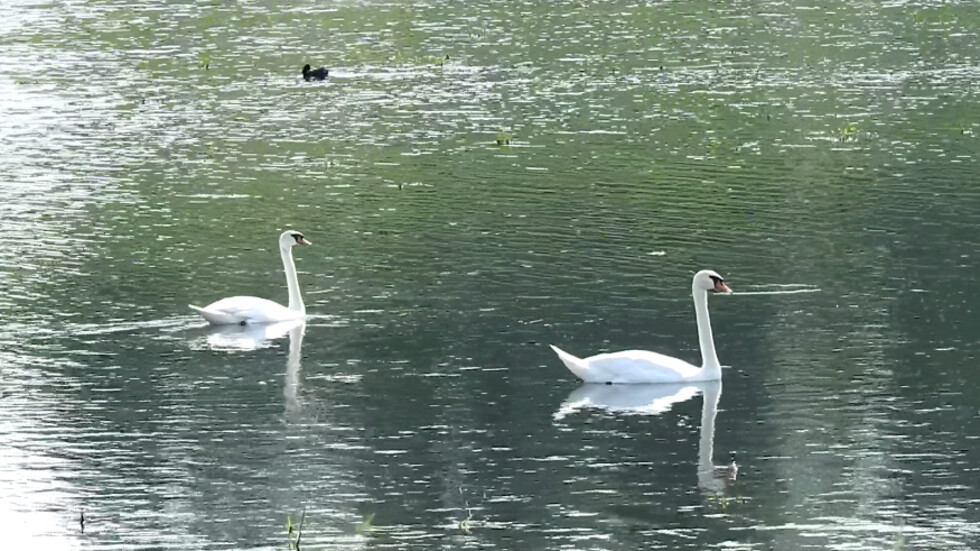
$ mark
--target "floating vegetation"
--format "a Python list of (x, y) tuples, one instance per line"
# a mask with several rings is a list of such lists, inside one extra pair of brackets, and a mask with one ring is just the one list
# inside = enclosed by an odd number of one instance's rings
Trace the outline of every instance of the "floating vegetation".
[(723, 513), (727, 513), (730, 506), (744, 504), (748, 501), (744, 497), (736, 496), (728, 496), (724, 494), (715, 494), (711, 495), (706, 495), (705, 498), (706, 502), (715, 506)]
[(948, 23), (955, 20), (955, 14), (952, 14), (949, 6), (945, 5), (932, 8), (926, 8), (915, 10), (911, 15), (914, 24), (925, 24), (933, 22), (944, 23)]
[(291, 550), (300, 551), (300, 547), (301, 541), (303, 524), (305, 520), (305, 509), (301, 514), (299, 525), (295, 526), (290, 515), (287, 515), (286, 523), (287, 539), (287, 549)]
[(375, 516), (375, 513), (371, 513), (366, 516), (362, 522), (355, 526), (355, 532), (359, 534), (367, 534), (372, 532), (374, 528), (373, 520)]
[(496, 141), (497, 146), (506, 146), (511, 144), (511, 134), (504, 132), (497, 134)]
[(851, 122), (838, 129), (837, 133), (839, 141), (843, 142), (848, 141), (854, 141), (857, 139), (858, 129), (858, 124), (855, 122)]
[(458, 529), (463, 532), (467, 534), (471, 532), (473, 515), (472, 511), (468, 510), (468, 516), (458, 522)]
[(473, 526), (473, 512), (469, 505), (468, 501), (466, 498), (462, 486), (457, 489), (463, 499), (465, 509), (467, 513), (467, 517), (459, 521), (457, 525), (458, 529), (463, 532), (469, 534)]
[(199, 66), (205, 69), (205, 70), (209, 70), (210, 60), (210, 55), (206, 52), (200, 52), (198, 57), (199, 59)]

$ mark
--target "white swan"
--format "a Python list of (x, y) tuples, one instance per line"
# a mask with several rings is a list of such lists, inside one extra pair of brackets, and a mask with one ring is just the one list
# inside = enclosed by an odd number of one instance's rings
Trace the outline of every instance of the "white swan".
[(708, 291), (731, 293), (730, 289), (720, 275), (710, 270), (701, 270), (693, 276), (692, 292), (696, 315), (699, 340), (702, 357), (702, 366), (698, 367), (679, 359), (650, 351), (632, 350), (601, 354), (582, 359), (574, 356), (553, 345), (551, 347), (570, 371), (586, 383), (616, 383), (633, 384), (713, 381), (721, 379), (721, 370), (714, 346), (707, 304)]
[(211, 325), (225, 325), (232, 324), (245, 325), (253, 323), (271, 323), (301, 319), (305, 319), (305, 308), (299, 288), (296, 270), (291, 251), (293, 246), (312, 244), (298, 231), (287, 230), (280, 235), (279, 246), (287, 283), (289, 302), (288, 308), (267, 299), (248, 296), (238, 296), (221, 299), (202, 308), (191, 304), (190, 307), (199, 312)]

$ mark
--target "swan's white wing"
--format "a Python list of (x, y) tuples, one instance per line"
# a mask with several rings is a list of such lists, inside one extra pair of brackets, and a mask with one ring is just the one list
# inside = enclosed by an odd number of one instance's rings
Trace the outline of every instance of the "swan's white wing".
[(215, 325), (234, 324), (265, 323), (294, 320), (303, 318), (303, 313), (292, 310), (272, 301), (256, 297), (242, 296), (237, 296), (219, 300), (203, 308), (190, 306), (202, 314), (208, 322)]
[(223, 325), (240, 324), (243, 320), (233, 314), (221, 311), (207, 309), (193, 305), (189, 305), (189, 307), (199, 312), (206, 321), (213, 325)]
[(596, 355), (582, 360), (590, 373), (587, 382), (624, 383), (673, 383), (696, 380), (701, 373), (701, 369), (682, 360), (654, 352), (639, 350), (623, 351)]

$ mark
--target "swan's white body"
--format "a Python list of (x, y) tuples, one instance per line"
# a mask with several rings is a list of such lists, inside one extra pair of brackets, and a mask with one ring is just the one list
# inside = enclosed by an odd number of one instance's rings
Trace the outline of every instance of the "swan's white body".
[(289, 230), (282, 233), (279, 239), (279, 246), (287, 283), (289, 302), (289, 306), (283, 306), (270, 300), (249, 296), (238, 296), (221, 299), (204, 307), (190, 305), (191, 308), (197, 311), (212, 325), (245, 325), (259, 323), (273, 323), (305, 319), (305, 308), (299, 288), (296, 269), (291, 250), (294, 245), (301, 244), (305, 245), (310, 244), (299, 232)]
[(654, 352), (639, 350), (632, 350), (601, 354), (586, 358), (579, 358), (551, 345), (567, 368), (577, 377), (588, 383), (627, 384), (678, 383), (712, 381), (721, 380), (721, 369), (714, 346), (707, 303), (707, 291), (731, 292), (721, 276), (711, 270), (703, 270), (695, 274), (692, 283), (692, 294), (695, 307), (699, 339), (703, 365), (698, 367), (682, 360)]

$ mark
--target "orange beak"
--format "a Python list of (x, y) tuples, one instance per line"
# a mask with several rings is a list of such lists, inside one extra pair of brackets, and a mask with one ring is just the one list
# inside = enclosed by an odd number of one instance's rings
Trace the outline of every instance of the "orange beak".
[(733, 293), (731, 289), (724, 281), (716, 280), (714, 287), (714, 291), (728, 294)]

